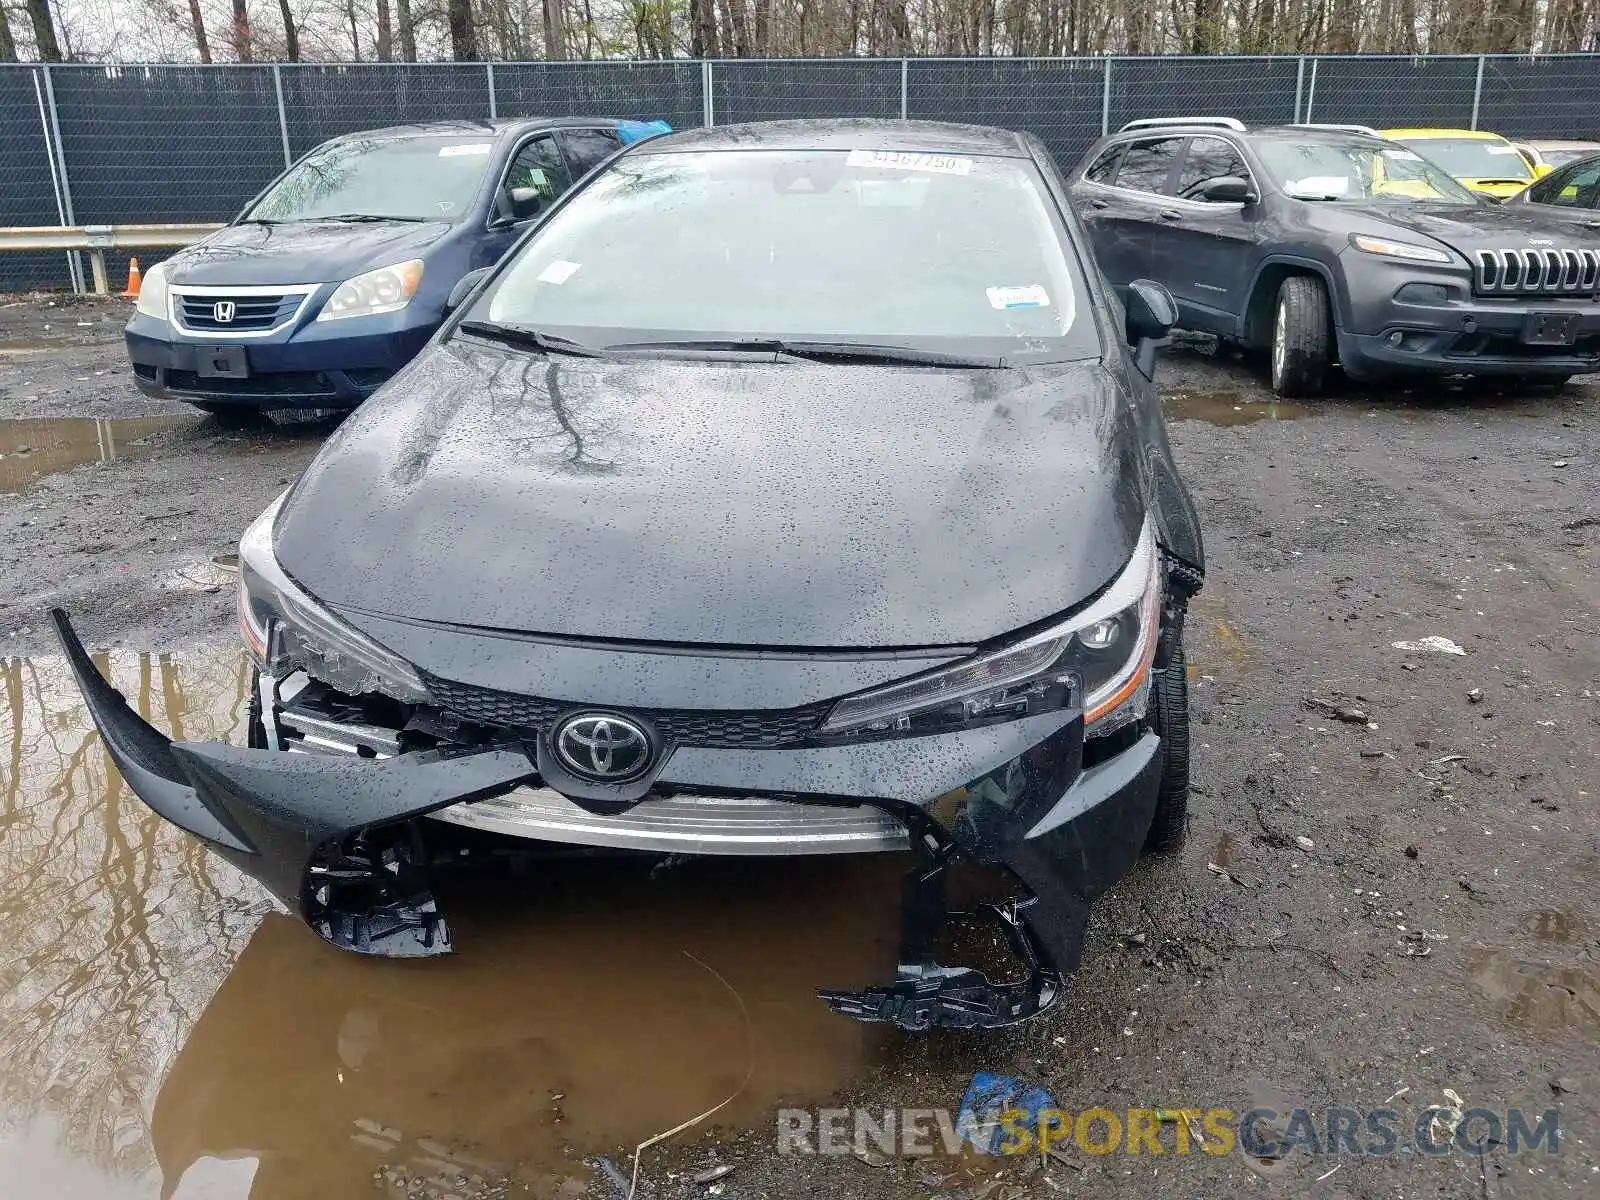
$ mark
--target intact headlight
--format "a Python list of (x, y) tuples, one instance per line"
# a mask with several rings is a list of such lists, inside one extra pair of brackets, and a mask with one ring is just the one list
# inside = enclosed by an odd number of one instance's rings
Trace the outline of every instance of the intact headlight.
[(315, 320), (323, 321), (385, 313), (401, 310), (408, 304), (419, 286), (423, 275), (424, 263), (418, 259), (367, 272), (341, 283), (323, 307)]
[(1455, 261), (1449, 253), (1440, 248), (1360, 234), (1351, 234), (1350, 241), (1355, 248), (1366, 253), (1409, 261), (1448, 264)]
[(143, 275), (135, 307), (138, 313), (163, 320), (168, 318), (168, 291), (165, 263), (158, 263), (151, 266)]
[(272, 550), (272, 528), (284, 500), (285, 492), (246, 530), (239, 547), (238, 617), (241, 635), (257, 662), (269, 673), (280, 677), (298, 668), (349, 696), (374, 691), (408, 703), (428, 703), (430, 696), (413, 666), (336, 616), (296, 584), (280, 567)]
[(928, 674), (841, 700), (832, 710), (819, 731), (826, 735), (920, 735), (1026, 717), (1062, 708), (1082, 706), (1087, 736), (1099, 736), (1142, 716), (1148, 696), (1150, 667), (1158, 637), (1161, 598), (1160, 559), (1152, 527), (1147, 521), (1129, 563), (1097, 601), (1049, 629), (998, 650)]

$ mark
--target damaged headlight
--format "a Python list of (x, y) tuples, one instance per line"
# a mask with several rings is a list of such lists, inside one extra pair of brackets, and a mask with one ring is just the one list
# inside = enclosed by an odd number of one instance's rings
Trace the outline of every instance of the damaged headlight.
[(421, 703), (431, 700), (413, 666), (336, 616), (301, 588), (280, 568), (272, 549), (272, 528), (285, 496), (278, 497), (244, 533), (239, 550), (238, 620), (242, 637), (259, 664), (268, 673), (279, 677), (299, 668), (346, 695), (378, 692), (404, 702)]
[(835, 705), (820, 730), (827, 735), (855, 734), (916, 736), (1026, 717), (1075, 705), (1083, 708), (1087, 736), (1099, 736), (1143, 715), (1148, 697), (1150, 669), (1158, 636), (1161, 599), (1160, 558), (1152, 528), (1147, 521), (1129, 563), (1100, 597), (1081, 611), (1046, 630), (992, 652), (922, 676), (847, 698)]

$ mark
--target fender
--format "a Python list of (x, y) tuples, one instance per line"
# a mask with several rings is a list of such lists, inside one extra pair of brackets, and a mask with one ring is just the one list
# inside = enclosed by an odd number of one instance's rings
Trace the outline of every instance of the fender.
[(1271, 253), (1261, 259), (1252, 275), (1243, 312), (1235, 315), (1237, 337), (1248, 344), (1248, 326), (1251, 308), (1263, 275), (1275, 267), (1290, 267), (1315, 273), (1322, 278), (1332, 299), (1333, 317), (1336, 332), (1349, 326), (1352, 309), (1348, 290), (1342, 271), (1338, 271), (1323, 260), (1305, 255), (1289, 253)]

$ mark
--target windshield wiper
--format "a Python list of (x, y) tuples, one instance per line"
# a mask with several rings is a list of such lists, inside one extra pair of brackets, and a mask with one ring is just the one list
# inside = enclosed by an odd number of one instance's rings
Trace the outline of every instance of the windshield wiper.
[(1006, 366), (1004, 358), (960, 355), (911, 347), (871, 343), (793, 340), (769, 338), (731, 338), (727, 339), (697, 339), (633, 342), (608, 345), (606, 351), (625, 352), (659, 350), (677, 350), (742, 353), (771, 353), (785, 357), (813, 361), (839, 361), (878, 362), (980, 369), (997, 369)]
[(457, 330), (505, 344), (535, 349), (548, 353), (566, 354), (585, 357), (598, 357), (602, 352), (584, 344), (556, 335), (546, 333), (530, 327), (473, 320), (466, 320), (457, 325)]
[(344, 213), (302, 218), (304, 220), (313, 220), (336, 221), (354, 223), (403, 222), (414, 223), (424, 223), (431, 220), (427, 217), (415, 216), (386, 215), (362, 213)]

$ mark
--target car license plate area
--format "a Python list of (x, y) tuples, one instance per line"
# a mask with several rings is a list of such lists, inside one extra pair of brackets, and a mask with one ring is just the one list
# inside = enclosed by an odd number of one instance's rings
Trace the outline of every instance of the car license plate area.
[(202, 378), (247, 379), (250, 373), (245, 348), (241, 346), (198, 346), (194, 352), (196, 374)]
[(1570, 346), (1576, 343), (1578, 332), (1578, 315), (1573, 313), (1543, 312), (1532, 312), (1525, 319), (1521, 340), (1527, 345), (1554, 346)]

